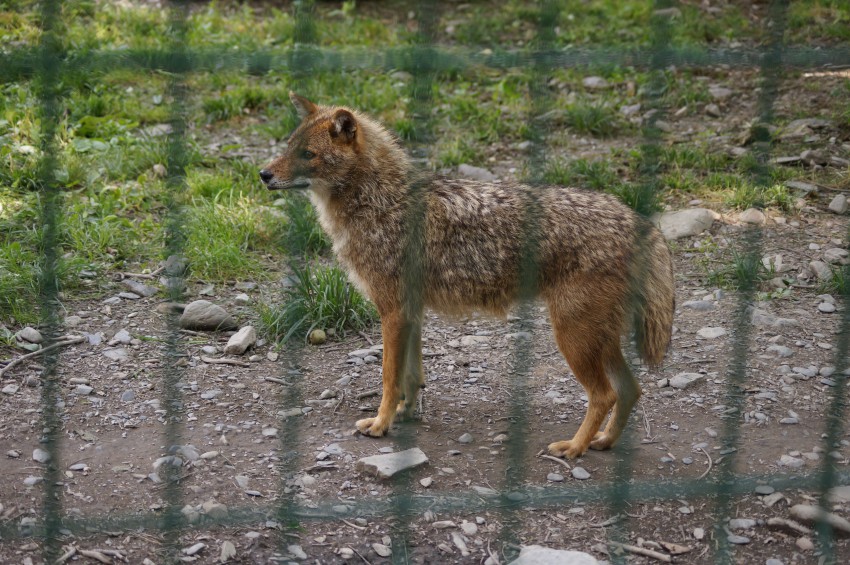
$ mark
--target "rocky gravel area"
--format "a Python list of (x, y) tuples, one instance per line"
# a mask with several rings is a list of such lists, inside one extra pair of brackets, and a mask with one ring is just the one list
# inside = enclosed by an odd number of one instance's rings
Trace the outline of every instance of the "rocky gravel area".
[[(611, 551), (625, 551), (629, 562), (655, 561), (646, 551), (683, 563), (713, 563), (719, 534), (726, 536), (739, 563), (816, 563), (818, 551), (811, 521), (819, 512), (816, 492), (793, 488), (787, 479), (815, 472), (825, 459), (845, 472), (850, 442), (823, 446), (825, 415), (839, 380), (834, 368), (841, 303), (819, 280), (848, 260), (843, 238), (847, 217), (829, 211), (826, 199), (804, 200), (794, 215), (763, 214), (763, 263), (772, 270), (746, 315), (750, 330), (747, 377), (740, 414), (731, 412), (727, 376), (736, 330), (737, 292), (705, 285), (705, 266), (728, 251), (751, 225), (743, 214), (713, 212), (693, 207), (661, 219), (674, 245), (678, 291), (673, 345), (664, 367), (655, 373), (636, 367), (645, 392), (631, 420), (632, 442), (623, 452), (593, 452), (565, 464), (535, 455), (550, 442), (570, 437), (583, 416), (587, 399), (554, 346), (544, 308), (536, 307), (531, 332), (518, 330), (515, 323), (476, 317), (452, 321), (429, 314), (423, 337), (427, 381), (419, 420), (408, 426), (409, 442), (398, 427), (385, 439), (366, 438), (352, 433), (354, 420), (378, 408), (381, 349), (379, 330), (291, 353), (271, 346), (251, 327), (252, 305), (267, 288), (253, 283), (211, 288), (202, 282), (189, 284), (190, 303), (182, 308), (180, 383), (183, 420), (179, 445), (164, 444), (163, 358), (166, 317), (171, 309), (158, 276), (115, 283), (114, 293), (97, 302), (66, 302), (65, 334), (81, 340), (63, 348), (59, 373), (62, 389), (62, 508), (68, 518), (107, 520), (100, 528), (67, 532), (63, 543), (77, 552), (96, 551), (108, 562), (157, 563), (161, 533), (149, 527), (111, 528), (108, 522), (162, 515), (167, 504), (165, 479), (176, 472), (180, 478), (182, 514), (191, 526), (179, 535), (183, 560), (200, 562), (380, 562), (391, 558), (394, 532), (388, 517), (357, 513), (352, 503), (379, 503), (391, 496), (397, 464), (408, 469), (411, 490), (436, 508), (413, 516), (411, 562), (504, 563), (499, 544), (505, 513), (484, 502), (504, 488), (509, 437), (519, 433), (527, 444), (523, 462), (528, 493), (574, 488), (578, 493), (611, 483), (619, 457), (628, 457), (636, 485), (657, 484), (656, 498), (629, 501), (627, 514), (613, 517), (606, 505), (592, 500), (521, 510), (518, 540), (523, 545), (582, 551), (603, 562)], [(49, 455), (41, 440), (39, 356), (6, 370), (0, 383), (0, 448), (6, 480), (0, 486), (0, 524), (21, 536), (0, 541), (4, 561), (39, 562), (38, 543), (25, 534), (40, 523), (42, 468)], [(735, 497), (732, 516), (715, 515), (712, 497), (666, 498), (663, 485), (689, 479), (712, 481), (731, 460), (736, 473), (760, 477), (750, 493)], [(518, 340), (533, 348), (527, 430), (516, 429), (511, 422), (513, 359)], [(302, 522), (297, 530), (287, 530), (275, 513), (275, 501), (291, 499), (305, 509), (329, 510), (329, 520)], [(831, 494), (828, 518), (836, 528), (846, 530), (850, 496), (841, 487)], [(43, 339), (37, 328), (22, 328), (15, 336), (22, 353), (39, 348)], [(740, 426), (736, 451), (722, 447), (722, 433), (730, 417)], [(441, 499), (472, 496), (471, 511), (439, 509)], [(605, 546), (606, 530), (616, 524), (626, 532), (622, 547)], [(281, 479), (285, 448), (295, 450), (296, 475)], [(849, 544), (840, 536), (835, 550), (850, 559)], [(227, 525), (247, 513), (248, 521)]]

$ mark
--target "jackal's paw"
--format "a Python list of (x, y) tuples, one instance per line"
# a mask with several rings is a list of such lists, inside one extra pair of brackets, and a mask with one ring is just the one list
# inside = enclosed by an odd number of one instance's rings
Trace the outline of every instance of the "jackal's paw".
[(381, 437), (385, 435), (389, 426), (387, 422), (383, 421), (376, 417), (374, 418), (369, 418), (358, 420), (356, 423), (356, 428), (361, 434), (374, 437)]
[(411, 404), (408, 405), (405, 401), (398, 402), (396, 413), (399, 418), (409, 419), (413, 417), (415, 412), (415, 405)]
[(612, 438), (603, 432), (597, 432), (593, 439), (590, 443), (589, 447), (594, 450), (605, 450), (610, 449), (614, 442)]
[(588, 449), (579, 445), (573, 440), (568, 440), (566, 441), (554, 442), (548, 446), (549, 453), (554, 456), (558, 457), (573, 458), (579, 457)]

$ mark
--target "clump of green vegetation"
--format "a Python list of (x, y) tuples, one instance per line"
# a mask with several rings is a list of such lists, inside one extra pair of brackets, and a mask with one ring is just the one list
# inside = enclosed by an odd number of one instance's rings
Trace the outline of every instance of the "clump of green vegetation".
[(727, 205), (739, 209), (747, 209), (755, 206), (760, 207), (775, 207), (787, 212), (793, 209), (794, 205), (794, 198), (786, 186), (779, 184), (772, 185), (767, 187), (755, 185), (749, 182), (741, 181), (733, 190), (726, 200)]
[(260, 304), (258, 308), (260, 330), (272, 339), (282, 343), (294, 337), (306, 338), (313, 329), (332, 329), (334, 334), (343, 338), (347, 332), (360, 330), (373, 324), (378, 317), (374, 308), (352, 285), (343, 271), (336, 267), (312, 267), (308, 264), (303, 269), (293, 265), (294, 285), (285, 289), (282, 304), (278, 305)]
[(323, 254), (330, 250), (331, 242), (319, 224), (317, 219), (315, 210), (311, 202), (301, 194), (293, 193), (284, 198), (283, 205), (283, 211), (286, 216), (286, 225), (284, 233), (283, 245), (291, 255), (303, 257), (319, 255)]
[(738, 290), (740, 289), (757, 287), (761, 282), (771, 279), (775, 274), (773, 268), (769, 269), (765, 267), (758, 255), (754, 253), (741, 252), (733, 250), (730, 260), (717, 267), (708, 270), (707, 277), (709, 284), (722, 288)]
[(620, 127), (620, 120), (618, 114), (609, 106), (599, 103), (577, 103), (566, 107), (564, 118), (567, 126), (578, 133), (587, 134), (599, 137), (609, 137), (615, 134)]

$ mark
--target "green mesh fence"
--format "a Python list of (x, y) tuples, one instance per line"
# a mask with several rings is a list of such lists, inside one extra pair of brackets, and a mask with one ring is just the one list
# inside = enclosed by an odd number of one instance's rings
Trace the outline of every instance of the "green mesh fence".
[[(850, 47), (818, 48), (783, 44), (788, 3), (777, 0), (770, 3), (770, 42), (763, 48), (716, 49), (670, 46), (671, 27), (677, 24), (665, 15), (653, 16), (652, 40), (648, 48), (555, 48), (553, 38), (559, 3), (541, 0), (535, 39), (524, 50), (435, 45), (435, 27), (440, 6), (433, 0), (421, 0), (416, 6), (417, 31), (407, 47), (390, 49), (330, 48), (317, 45), (314, 4), (308, 0), (293, 1), (295, 48), (248, 52), (188, 48), (186, 37), (187, 3), (171, 4), (167, 50), (64, 51), (59, 1), (43, 0), (40, 4), (41, 35), (37, 46), (0, 49), (0, 83), (33, 80), (41, 105), (41, 222), (43, 233), (39, 285), (42, 327), (46, 336), (41, 409), (43, 444), (51, 457), (45, 468), (41, 521), (30, 530), (0, 523), (0, 539), (7, 540), (33, 535), (43, 542), (45, 562), (55, 562), (62, 552), (60, 532), (145, 528), (163, 532), (163, 558), (176, 559), (181, 531), (192, 527), (181, 513), (183, 494), (178, 468), (165, 464), (165, 512), (109, 518), (69, 518), (63, 513), (60, 481), (62, 429), (58, 374), (59, 332), (58, 236), (62, 221), (57, 166), (56, 126), (60, 110), (62, 76), (116, 69), (166, 72), (171, 100), (164, 257), (179, 257), (185, 244), (181, 198), (186, 182), (186, 100), (193, 95), (185, 80), (193, 71), (238, 70), (251, 74), (275, 73), (288, 77), (295, 90), (310, 96), (312, 75), (356, 69), (408, 71), (413, 77), (407, 91), (412, 119), (411, 152), (422, 157), (434, 135), (431, 122), (433, 86), (439, 73), (461, 71), (475, 67), (531, 69), (532, 115), (528, 123), (532, 145), (529, 158), (530, 184), (539, 183), (547, 157), (543, 122), (533, 119), (551, 108), (546, 81), (549, 70), (604, 65), (643, 68), (652, 74), (642, 104), (655, 111), (642, 129), (638, 211), (650, 214), (658, 182), (658, 158), (664, 134), (656, 124), (664, 116), (662, 71), (670, 66), (699, 68), (717, 65), (756, 69), (761, 73), (754, 181), (766, 185), (770, 148), (769, 126), (783, 70), (850, 66)], [(512, 402), (506, 410), (512, 427), (506, 447), (507, 473), (498, 493), (490, 496), (464, 492), (442, 492), (439, 497), (414, 495), (407, 474), (393, 481), (393, 495), (384, 500), (324, 501), (314, 507), (301, 506), (286, 485), (299, 472), (300, 419), (287, 419), (281, 443), (279, 498), (276, 502), (232, 509), (225, 520), (208, 520), (202, 525), (246, 525), (273, 518), (288, 528), (308, 521), (329, 521), (370, 514), (392, 519), (392, 560), (403, 564), (409, 557), (411, 519), (426, 510), (437, 511), (497, 509), (504, 522), (500, 537), (506, 555), (514, 555), (521, 526), (518, 510), (533, 508), (546, 509), (579, 502), (606, 503), (612, 515), (627, 517), (608, 532), (611, 539), (623, 541), (628, 525), (626, 505), (637, 500), (712, 497), (718, 531), (717, 562), (734, 562), (721, 521), (729, 513), (734, 499), (767, 480), (776, 487), (808, 488), (820, 493), (825, 505), (825, 493), (836, 484), (850, 484), (850, 478), (824, 457), (818, 471), (792, 477), (739, 475), (733, 472), (747, 377), (749, 342), (749, 308), (756, 294), (754, 275), (744, 278), (734, 318), (734, 345), (728, 370), (726, 396), (729, 415), (721, 434), (726, 456), (717, 474), (701, 480), (672, 480), (662, 484), (633, 475), (628, 454), (632, 441), (628, 430), (614, 450), (614, 480), (607, 484), (550, 486), (543, 490), (527, 486), (523, 460), (531, 456), (527, 438), (529, 396), (528, 377), (534, 363), (528, 339), (517, 339), (509, 378)], [(184, 356), (175, 313), (168, 317), (161, 376), (165, 416), (164, 445), (181, 445), (183, 404), (181, 360)], [(826, 452), (841, 439), (845, 421), (847, 352), (850, 345), (850, 309), (844, 308), (835, 356), (835, 374), (823, 443)], [(411, 207), (405, 269), (410, 312), (422, 310), (423, 186), (414, 183), (410, 189)], [(521, 281), (527, 297), (536, 277), (538, 207), (533, 201), (526, 211)], [(298, 345), (288, 345), (281, 359), (282, 406), (300, 405), (302, 375)], [(184, 295), (184, 268), (177, 262), (167, 269), (169, 299), (180, 303)], [(823, 563), (836, 563), (832, 528), (823, 521), (817, 529)], [(761, 256), (761, 231), (755, 226), (745, 232), (746, 261), (754, 267)], [(401, 449), (415, 446), (414, 423), (402, 423), (394, 435)], [(515, 331), (532, 333), (531, 300), (523, 299)], [(413, 345), (421, 341), (421, 319), (406, 330), (405, 339)], [(612, 561), (625, 562), (623, 554), (612, 553)], [(658, 1), (655, 8), (669, 8), (667, 1)]]

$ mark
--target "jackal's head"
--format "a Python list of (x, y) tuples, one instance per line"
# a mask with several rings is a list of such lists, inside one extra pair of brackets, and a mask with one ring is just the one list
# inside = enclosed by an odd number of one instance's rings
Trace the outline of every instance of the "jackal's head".
[(284, 153), (259, 172), (260, 177), (270, 190), (311, 188), (315, 190), (325, 190), (334, 191), (347, 182), (351, 170), (356, 167), (361, 148), (362, 132), (354, 112), (345, 108), (317, 106), (305, 98), (290, 92), (290, 97), (302, 121), (290, 136)]

